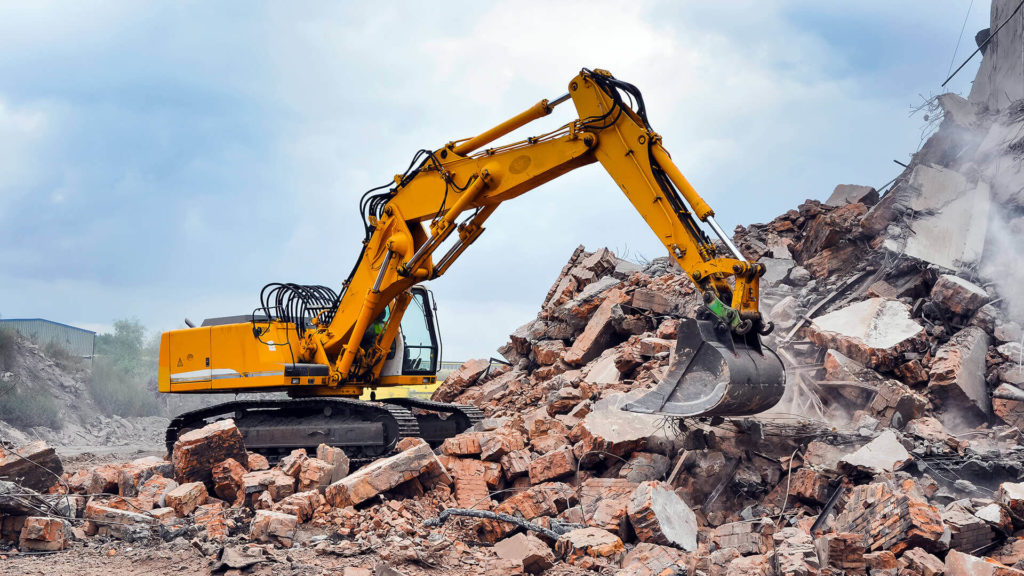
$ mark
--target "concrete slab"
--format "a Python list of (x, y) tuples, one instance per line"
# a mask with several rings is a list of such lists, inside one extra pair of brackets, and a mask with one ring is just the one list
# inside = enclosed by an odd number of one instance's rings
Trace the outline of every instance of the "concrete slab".
[(852, 453), (840, 459), (840, 465), (869, 471), (873, 473), (891, 472), (897, 470), (906, 462), (913, 458), (903, 446), (892, 430), (886, 430), (875, 439)]
[(924, 339), (924, 328), (910, 317), (910, 307), (902, 302), (880, 298), (872, 298), (848, 306), (814, 319), (807, 336), (817, 345), (834, 349), (868, 367), (886, 370), (894, 369), (900, 362), (902, 352), (916, 348)]
[(879, 196), (875, 188), (868, 186), (844, 184), (836, 185), (834, 190), (824, 204), (837, 207), (858, 202), (871, 206), (878, 202)]
[(955, 171), (933, 166), (918, 165), (912, 174), (908, 186), (909, 230), (898, 236), (892, 234), (885, 240), (884, 247), (890, 251), (907, 255), (952, 270), (971, 268), (979, 263), (983, 252), (987, 228), (991, 193), (989, 185), (983, 182), (976, 185), (969, 184), (964, 177)]

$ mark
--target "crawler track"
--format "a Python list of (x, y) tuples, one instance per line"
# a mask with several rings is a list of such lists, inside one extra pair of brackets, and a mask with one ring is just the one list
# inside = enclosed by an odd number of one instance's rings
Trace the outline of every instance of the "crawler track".
[(451, 404), (413, 398), (389, 398), (382, 401), (394, 406), (412, 411), (420, 429), (420, 436), (433, 446), (437, 446), (446, 439), (464, 431), (483, 419), (484, 413), (474, 406), (458, 404)]
[(322, 443), (342, 448), (357, 463), (385, 455), (393, 450), (400, 438), (421, 436), (417, 418), (406, 408), (398, 404), (367, 402), (346, 398), (294, 399), (245, 401), (228, 402), (182, 414), (172, 420), (166, 431), (166, 443), (169, 454), (180, 434), (215, 420), (233, 418), (243, 436), (247, 448), (274, 459), (296, 448), (314, 449)]

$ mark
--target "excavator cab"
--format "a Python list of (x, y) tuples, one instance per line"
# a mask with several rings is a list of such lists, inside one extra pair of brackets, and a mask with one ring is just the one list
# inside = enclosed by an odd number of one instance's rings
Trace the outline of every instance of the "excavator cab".
[(423, 286), (414, 286), (409, 289), (412, 297), (401, 319), (399, 334), (395, 339), (381, 372), (381, 377), (396, 376), (419, 376), (434, 377), (439, 366), (440, 350), (441, 344), (435, 311), (436, 307), (432, 293)]

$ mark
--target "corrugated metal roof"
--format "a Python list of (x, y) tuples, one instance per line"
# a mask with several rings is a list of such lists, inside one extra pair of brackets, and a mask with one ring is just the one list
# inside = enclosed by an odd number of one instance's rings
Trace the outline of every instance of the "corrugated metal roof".
[(95, 335), (96, 333), (92, 331), (54, 321), (40, 318), (25, 318), (21, 319), (0, 319), (0, 323), (15, 322), (43, 322), (56, 325), (67, 328), (84, 332), (87, 332)]
[(23, 336), (31, 339), (41, 345), (55, 343), (75, 355), (85, 357), (90, 357), (94, 354), (95, 332), (61, 323), (39, 318), (31, 318), (27, 319), (0, 319), (0, 327), (7, 326), (16, 331)]

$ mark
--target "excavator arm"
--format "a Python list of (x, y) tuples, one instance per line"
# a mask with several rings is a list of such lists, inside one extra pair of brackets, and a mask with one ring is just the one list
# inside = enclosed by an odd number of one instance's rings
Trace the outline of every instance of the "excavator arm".
[[(301, 361), (330, 366), (329, 387), (377, 381), (409, 300), (409, 289), (421, 282), (440, 277), (483, 232), (485, 222), (501, 204), (581, 166), (599, 161), (675, 260), (701, 290), (706, 305), (701, 318), (684, 321), (676, 351), (676, 363), (658, 388), (626, 409), (679, 416), (756, 413), (776, 404), (784, 389), (784, 373), (777, 355), (760, 345), (759, 335), (771, 331), (758, 312), (758, 283), (765, 267), (747, 261), (715, 221), (713, 211), (683, 176), (647, 120), (645, 106), (639, 90), (603, 71), (584, 70), (569, 83), (569, 93), (552, 101), (543, 100), (522, 113), (471, 139), (450, 143), (435, 151), (420, 150), (407, 173), (395, 177), (393, 184), (367, 193), (359, 204), (366, 232), (362, 253), (336, 301), (316, 314), (309, 329), (303, 330), (298, 355)], [(495, 140), (539, 118), (571, 98), (579, 118), (552, 132), (503, 146), (486, 148)], [(698, 223), (707, 223), (727, 250), (723, 256)], [(368, 336), (371, 325), (385, 323)]]

